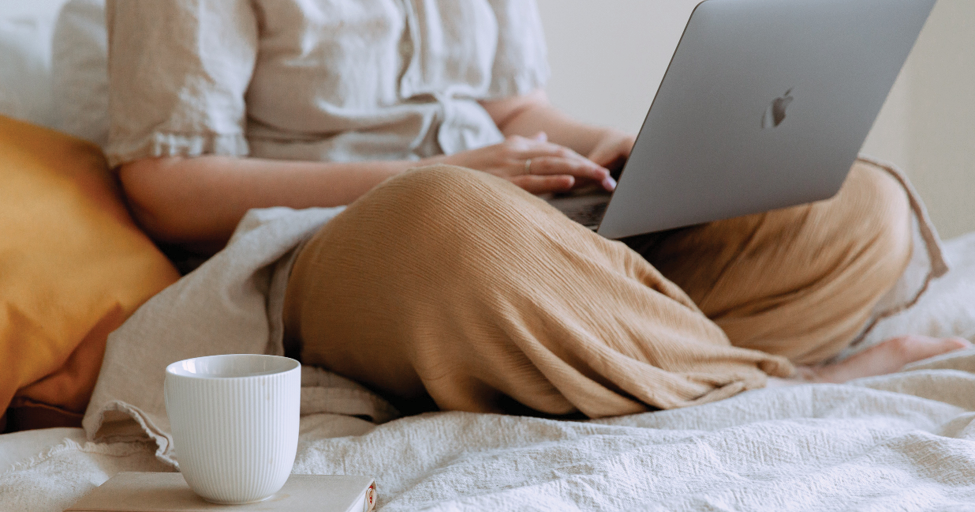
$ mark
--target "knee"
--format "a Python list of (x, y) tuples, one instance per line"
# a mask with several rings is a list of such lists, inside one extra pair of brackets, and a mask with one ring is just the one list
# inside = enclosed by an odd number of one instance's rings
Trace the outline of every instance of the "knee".
[(439, 212), (444, 204), (457, 203), (461, 205), (481, 202), (493, 187), (506, 182), (485, 173), (461, 167), (445, 165), (435, 165), (408, 170), (386, 181), (365, 196), (378, 196), (369, 199), (395, 202), (399, 207), (407, 207), (413, 212), (431, 209)]
[(911, 257), (913, 241), (912, 217), (909, 197), (902, 184), (888, 172), (870, 163), (858, 161), (851, 170), (850, 176), (843, 192), (850, 195), (855, 203), (851, 207), (862, 230), (865, 253), (872, 254), (882, 262), (884, 267), (889, 267), (889, 272), (898, 278)]
[(527, 202), (540, 201), (509, 182), (485, 173), (455, 166), (438, 165), (410, 170), (386, 181), (361, 198), (350, 210), (360, 209), (371, 215), (381, 215), (383, 222), (398, 219), (400, 227), (428, 230), (432, 227), (444, 234), (454, 231), (470, 232), (482, 226), (510, 221)]

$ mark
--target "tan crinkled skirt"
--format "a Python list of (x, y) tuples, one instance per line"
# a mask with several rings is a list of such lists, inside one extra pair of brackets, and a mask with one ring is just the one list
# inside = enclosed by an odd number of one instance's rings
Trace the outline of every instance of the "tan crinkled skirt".
[(441, 166), (410, 171), (375, 188), (320, 230), (301, 251), (289, 282), (285, 307), (286, 334), (300, 343), (302, 360), (363, 382), (409, 412), (434, 405), (442, 409), (485, 412), (533, 412), (555, 415), (580, 413), (597, 418), (715, 401), (765, 384), (767, 376), (789, 377), (797, 364), (818, 363), (842, 351), (864, 325), (877, 301), (897, 280), (911, 256), (910, 212), (906, 192), (886, 171), (858, 161), (840, 193), (831, 200), (616, 242), (604, 239), (572, 221), (541, 200), (500, 179), (477, 171)]

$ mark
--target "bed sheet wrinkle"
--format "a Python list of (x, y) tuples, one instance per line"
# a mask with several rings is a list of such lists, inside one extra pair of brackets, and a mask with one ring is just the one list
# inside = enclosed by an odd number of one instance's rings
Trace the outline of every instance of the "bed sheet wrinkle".
[[(872, 378), (857, 380), (856, 385), (879, 390), (914, 396), (954, 406), (961, 409), (971, 410), (975, 409), (975, 373), (957, 370), (944, 369), (940, 370), (916, 370), (905, 372), (902, 378), (893, 383), (889, 379)], [(975, 357), (975, 352), (968, 350), (966, 359)]]
[[(972, 374), (961, 369), (975, 364), (975, 349), (930, 362), (939, 369), (918, 369), (843, 385), (812, 385), (753, 391), (708, 405), (594, 421), (560, 421), (537, 418), (473, 413), (431, 413), (375, 425), (353, 418), (331, 415), (304, 416), (295, 473), (362, 474), (375, 476), (380, 493), (380, 511), (531, 510), (920, 510), (971, 509), (975, 499), (975, 441), (971, 438), (975, 404), (969, 399)], [(14, 472), (0, 474), (0, 510), (9, 510), (13, 499), (26, 499), (36, 492), (48, 492), (38, 510), (57, 510), (119, 469), (164, 470), (149, 444), (85, 445), (123, 450), (117, 458), (84, 452), (76, 442), (74, 448), (57, 450), (47, 459)]]

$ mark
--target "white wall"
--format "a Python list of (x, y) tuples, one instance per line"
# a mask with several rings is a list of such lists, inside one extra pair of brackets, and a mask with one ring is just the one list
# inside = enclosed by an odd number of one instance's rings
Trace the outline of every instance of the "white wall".
[(922, 34), (909, 63), (911, 74), (911, 98), (909, 114), (909, 167), (913, 181), (925, 199), (934, 220), (946, 237), (975, 229), (975, 0), (940, 0)]
[(20, 17), (26, 15), (34, 16), (38, 15), (52, 19), (55, 17), (61, 6), (67, 0), (0, 0), (0, 18), (11, 18)]
[[(935, 9), (863, 148), (865, 153), (896, 164), (908, 172), (925, 201), (943, 238), (975, 230), (975, 0), (940, 0)], [(546, 29), (553, 75), (548, 90), (553, 102), (581, 120), (631, 131), (638, 130), (686, 22), (698, 0), (537, 0)]]
[(633, 132), (639, 129), (692, 10), (700, 0), (537, 0), (546, 31), (553, 75), (548, 86), (548, 92), (553, 102), (580, 119)]

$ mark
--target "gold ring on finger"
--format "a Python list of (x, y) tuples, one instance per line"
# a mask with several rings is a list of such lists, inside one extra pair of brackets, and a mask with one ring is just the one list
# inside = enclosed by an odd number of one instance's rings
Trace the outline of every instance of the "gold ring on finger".
[(532, 159), (530, 158), (525, 161), (525, 173), (526, 175), (530, 175), (532, 174), (531, 169)]

